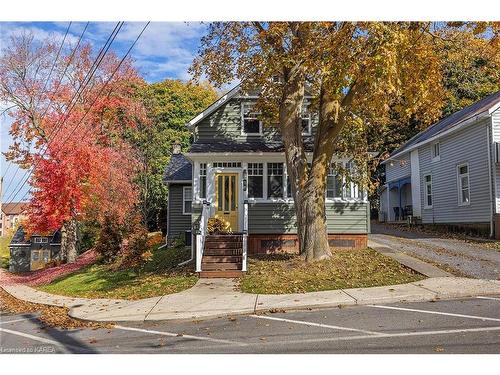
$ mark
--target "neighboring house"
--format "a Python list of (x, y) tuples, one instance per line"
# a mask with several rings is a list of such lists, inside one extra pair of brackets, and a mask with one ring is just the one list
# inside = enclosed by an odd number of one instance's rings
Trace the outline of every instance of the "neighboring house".
[(12, 234), (21, 221), (25, 219), (24, 213), (26, 209), (28, 204), (23, 202), (12, 202), (10, 203), (2, 204), (1, 208), (0, 217), (0, 237), (6, 236)]
[(444, 224), (483, 231), (500, 238), (500, 90), (436, 123), (414, 137), (393, 153), (384, 161), (386, 173), (386, 183), (380, 191), (380, 220), (389, 222), (406, 220), (407, 217), (418, 218), (425, 224)]
[[(253, 108), (257, 97), (243, 94), (238, 85), (190, 121), (187, 125), (193, 134), (194, 141), (186, 155), (175, 152), (165, 172), (165, 180), (169, 185), (168, 214), (168, 236), (170, 241), (175, 237), (193, 234), (192, 246), (197, 272), (202, 272), (202, 276), (230, 276), (246, 270), (246, 255), (279, 252), (298, 252), (297, 230), (294, 206), (288, 182), (283, 144), (279, 132), (273, 127), (264, 125)], [(336, 173), (332, 163), (327, 182), (326, 212), (330, 247), (357, 248), (366, 247), (369, 228), (369, 205), (366, 192), (360, 190), (352, 183), (345, 183)], [(317, 116), (304, 110), (302, 122), (307, 155), (311, 159)], [(234, 236), (206, 236), (206, 223), (208, 218), (214, 216), (222, 218), (233, 232)], [(331, 162), (338, 162), (348, 166), (350, 161), (333, 158)], [(222, 264), (225, 259), (232, 264)]]
[(9, 246), (10, 251), (9, 272), (23, 272), (32, 271), (43, 268), (49, 261), (59, 259), (61, 244), (61, 234), (60, 230), (56, 231), (49, 235), (44, 235), (34, 234), (28, 239), (21, 225), (19, 226), (13, 237)]

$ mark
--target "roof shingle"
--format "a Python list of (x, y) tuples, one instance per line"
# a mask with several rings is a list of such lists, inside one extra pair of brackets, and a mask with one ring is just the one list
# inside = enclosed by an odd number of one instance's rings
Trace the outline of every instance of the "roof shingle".
[(398, 154), (414, 145), (425, 141), (456, 126), (462, 122), (479, 114), (487, 110), (500, 101), (500, 91), (498, 91), (461, 110), (456, 112), (434, 124), (430, 126), (425, 130), (419, 133), (395, 151), (391, 153), (391, 156)]

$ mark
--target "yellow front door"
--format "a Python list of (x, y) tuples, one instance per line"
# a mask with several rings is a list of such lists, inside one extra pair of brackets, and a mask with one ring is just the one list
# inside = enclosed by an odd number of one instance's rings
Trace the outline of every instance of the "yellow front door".
[(227, 231), (238, 232), (238, 173), (218, 173), (215, 177), (216, 207), (215, 217), (221, 218), (226, 224)]

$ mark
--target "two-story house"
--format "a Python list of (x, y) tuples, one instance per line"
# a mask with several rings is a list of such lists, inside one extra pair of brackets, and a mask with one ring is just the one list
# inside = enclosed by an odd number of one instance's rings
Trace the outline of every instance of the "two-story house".
[(1, 205), (0, 218), (0, 237), (12, 235), (15, 230), (21, 222), (26, 217), (24, 213), (29, 203), (23, 202), (11, 202), (9, 203), (5, 203)]
[(451, 225), (482, 232), (500, 238), (500, 92), (496, 92), (432, 125), (428, 128), (415, 136), (394, 152), (385, 160), (386, 182), (380, 193), (380, 220), (389, 222), (406, 220), (407, 217), (418, 218), (425, 224)]
[[(169, 186), (168, 211), (168, 238), (185, 237), (187, 243), (191, 242), (197, 272), (201, 272), (202, 276), (236, 276), (246, 269), (246, 255), (276, 252), (299, 252), (294, 206), (288, 181), (283, 142), (277, 129), (262, 122), (254, 108), (256, 97), (244, 94), (238, 85), (186, 124), (192, 132), (194, 140), (187, 153), (181, 155), (177, 149), (165, 171), (164, 180)], [(327, 180), (326, 215), (330, 247), (359, 248), (366, 247), (369, 228), (369, 205), (366, 192), (360, 190), (355, 184), (346, 182), (332, 167)], [(312, 158), (312, 148), (317, 116), (304, 110), (302, 119), (304, 140), (308, 157)], [(222, 218), (230, 228), (233, 236), (208, 236), (206, 232), (207, 219), (214, 216)], [(331, 159), (348, 166), (349, 160)]]

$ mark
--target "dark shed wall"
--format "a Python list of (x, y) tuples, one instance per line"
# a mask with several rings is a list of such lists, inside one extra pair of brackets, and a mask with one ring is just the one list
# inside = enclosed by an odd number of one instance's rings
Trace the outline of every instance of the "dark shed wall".
[(183, 186), (192, 186), (189, 184), (169, 184), (169, 193), (168, 200), (169, 198), (168, 221), (168, 233), (169, 239), (171, 239), (179, 236), (180, 235), (184, 237), (185, 231), (191, 231), (191, 214), (183, 214)]
[(30, 265), (31, 255), (30, 246), (10, 246), (10, 253), (9, 272), (26, 272), (30, 271)]

